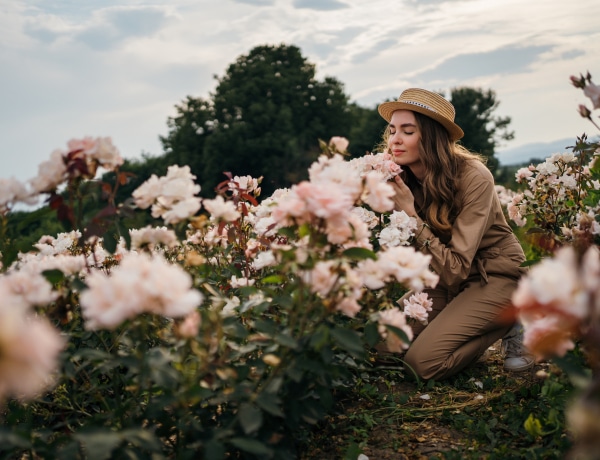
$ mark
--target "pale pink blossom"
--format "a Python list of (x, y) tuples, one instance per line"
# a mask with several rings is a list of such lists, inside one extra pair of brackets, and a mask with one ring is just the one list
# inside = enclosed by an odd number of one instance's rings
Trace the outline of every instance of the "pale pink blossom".
[(371, 171), (377, 171), (383, 174), (384, 181), (387, 181), (399, 174), (402, 171), (400, 166), (394, 162), (392, 155), (386, 152), (380, 152), (375, 154), (372, 153), (364, 155), (360, 157), (354, 158), (349, 161), (350, 166), (355, 170), (359, 177), (363, 177)]
[(335, 272), (335, 261), (318, 261), (315, 265), (313, 269), (304, 273), (302, 277), (305, 283), (308, 285), (311, 292), (319, 294), (324, 297), (328, 296), (338, 281), (340, 275)]
[(160, 178), (153, 174), (152, 176), (143, 183), (132, 193), (136, 206), (142, 209), (146, 209), (152, 205), (161, 194), (163, 182)]
[(201, 206), (201, 199), (196, 197), (190, 197), (176, 202), (168, 209), (160, 213), (161, 216), (166, 224), (174, 224), (186, 220), (195, 215)]
[(81, 150), (89, 159), (95, 161), (107, 170), (112, 171), (123, 164), (124, 161), (116, 147), (114, 146), (110, 137), (101, 137), (93, 138), (88, 136), (81, 139), (72, 139), (67, 144), (69, 151)]
[(335, 309), (341, 312), (345, 315), (351, 318), (355, 317), (357, 313), (361, 311), (361, 305), (357, 302), (356, 298), (350, 297), (343, 297), (340, 301), (336, 303)]
[(395, 194), (393, 187), (385, 181), (384, 175), (382, 173), (375, 171), (371, 171), (365, 175), (365, 193), (363, 198), (364, 202), (377, 212), (385, 212), (393, 210), (394, 204), (392, 198)]
[(234, 176), (232, 180), (228, 184), (228, 188), (232, 191), (233, 195), (238, 195), (242, 191), (250, 194), (259, 195), (261, 190), (259, 186), (260, 180), (263, 178), (257, 179), (252, 177), (248, 175), (246, 176)]
[(417, 227), (417, 222), (415, 218), (409, 216), (403, 211), (393, 211), (388, 217), (388, 225), (378, 234), (378, 240), (381, 246), (385, 248), (403, 245), (408, 245)]
[(59, 353), (64, 347), (64, 342), (57, 331), (46, 320), (27, 313), (23, 309), (8, 303), (4, 298), (0, 305), (0, 402), (9, 397), (25, 400), (33, 399), (54, 384), (59, 362)]
[(151, 212), (153, 217), (162, 218), (168, 223), (177, 223), (194, 215), (200, 208), (201, 198), (194, 196), (200, 192), (200, 186), (194, 183), (195, 176), (191, 172), (189, 166), (180, 167), (175, 164), (168, 168), (166, 176), (160, 177), (153, 175), (131, 194), (137, 207), (144, 209), (152, 206)]
[(201, 317), (200, 313), (196, 310), (195, 310), (184, 317), (183, 321), (176, 324), (175, 328), (175, 332), (179, 337), (186, 338), (193, 338), (197, 336), (201, 322)]
[(237, 296), (232, 296), (234, 297), (227, 299), (225, 305), (219, 304), (220, 308), (219, 312), (222, 317), (230, 317), (235, 315), (240, 306), (241, 302)]
[(338, 152), (345, 152), (349, 144), (349, 140), (344, 137), (336, 136), (332, 136), (329, 142), (329, 145), (334, 147)]
[(40, 272), (38, 272), (19, 270), (21, 271), (12, 271), (6, 274), (0, 275), (0, 289), (2, 301), (14, 305), (19, 305), (24, 308), (29, 308), (35, 306), (45, 306), (57, 299), (58, 293), (54, 291), (52, 286)]
[(49, 160), (41, 163), (38, 167), (38, 175), (29, 181), (31, 187), (35, 193), (41, 193), (50, 192), (56, 189), (61, 184), (66, 181), (67, 165), (66, 166), (65, 153), (62, 151), (57, 149), (52, 152)]
[(178, 245), (179, 241), (174, 231), (166, 228), (167, 227), (153, 227), (149, 225), (140, 229), (131, 229), (129, 230), (131, 238), (131, 250), (138, 250), (144, 248), (148, 248), (149, 251), (153, 251), (160, 246), (168, 248), (172, 248)]
[(548, 307), (566, 317), (571, 317), (581, 319), (585, 318), (589, 313), (589, 296), (581, 282), (581, 278), (577, 266), (577, 260), (574, 248), (567, 246), (556, 251), (554, 257), (545, 259), (531, 268), (527, 276), (521, 279), (512, 297), (513, 304), (527, 313), (527, 308), (538, 308), (539, 305)]
[(526, 167), (518, 169), (515, 175), (516, 181), (519, 183), (532, 177), (533, 176), (533, 172), (529, 167)]
[[(397, 306), (389, 309), (383, 310), (378, 313), (378, 331), (381, 337), (385, 340), (387, 349), (392, 352), (399, 353), (408, 348), (413, 336), (412, 328), (407, 324), (405, 315)], [(409, 341), (410, 342), (405, 341), (394, 332), (388, 331), (386, 325), (392, 326), (399, 329), (405, 333)]]
[(368, 229), (372, 229), (379, 224), (379, 220), (378, 216), (374, 212), (367, 209), (361, 206), (354, 206), (351, 211), (351, 212), (359, 217), (361, 221), (366, 222)]
[(258, 253), (252, 262), (252, 268), (256, 270), (260, 270), (266, 267), (275, 265), (277, 262), (276, 258), (272, 250), (263, 251)]
[(345, 158), (341, 154), (336, 154), (330, 158), (322, 154), (309, 168), (309, 178), (311, 184), (319, 184), (319, 189), (326, 189), (331, 187), (330, 193), (335, 194), (344, 195), (346, 200), (353, 204), (360, 196), (363, 190), (363, 182), (362, 178)]
[(99, 271), (93, 272), (85, 279), (88, 288), (81, 293), (80, 300), (86, 329), (113, 329), (124, 321), (144, 312), (148, 312), (169, 317), (179, 317), (187, 315), (201, 303), (203, 298), (201, 293), (193, 288), (191, 276), (179, 266), (168, 262), (158, 254), (153, 257), (147, 254), (128, 253), (109, 275)]
[(330, 183), (315, 183), (304, 181), (293, 187), (297, 195), (306, 205), (306, 210), (313, 216), (320, 218), (327, 219), (342, 215), (349, 212), (354, 203), (354, 198), (345, 192), (342, 186), (334, 182)]
[(42, 255), (48, 255), (48, 256), (60, 254), (68, 254), (77, 244), (82, 235), (80, 231), (73, 231), (60, 233), (55, 237), (47, 235), (40, 238), (34, 246)]
[(596, 85), (591, 82), (586, 84), (583, 90), (585, 96), (589, 98), (592, 102), (594, 109), (600, 109), (600, 86)]
[(425, 292), (419, 292), (411, 295), (408, 299), (404, 299), (403, 302), (404, 311), (405, 315), (416, 320), (425, 325), (428, 325), (428, 315), (432, 308), (433, 302)]
[(230, 279), (230, 284), (232, 288), (237, 288), (241, 287), (252, 286), (255, 284), (256, 280), (245, 277), (240, 277), (239, 279), (236, 275), (232, 275)]
[(235, 204), (231, 201), (226, 201), (220, 194), (214, 199), (205, 199), (203, 203), (204, 207), (211, 215), (211, 219), (216, 221), (233, 222), (237, 220), (241, 217), (241, 213), (237, 209)]
[(564, 356), (567, 351), (574, 349), (574, 344), (571, 333), (572, 327), (568, 326), (563, 317), (555, 315), (547, 315), (530, 322), (524, 323), (524, 331), (523, 344), (529, 351), (535, 355), (538, 360), (555, 356)]
[(23, 203), (32, 205), (37, 202), (37, 197), (32, 195), (32, 194), (27, 188), (25, 184), (14, 178), (6, 179), (0, 177), (0, 215), (10, 210), (18, 203)]
[(383, 270), (379, 262), (372, 259), (363, 259), (357, 265), (355, 271), (360, 277), (364, 285), (371, 290), (375, 290), (383, 288), (389, 278), (389, 273)]
[(416, 291), (421, 291), (426, 287), (435, 287), (440, 277), (429, 269), (429, 265), (431, 260), (431, 256), (422, 253), (409, 246), (398, 246), (388, 248), (378, 253), (378, 260), (384, 272), (409, 288)]
[[(347, 225), (349, 225), (352, 230), (351, 239), (343, 243), (345, 247), (360, 247), (370, 249), (372, 249), (372, 245), (370, 242), (371, 232), (366, 222), (357, 214), (353, 212), (344, 214)], [(328, 239), (331, 242), (329, 234), (332, 230), (329, 221), (327, 226), (328, 230)]]

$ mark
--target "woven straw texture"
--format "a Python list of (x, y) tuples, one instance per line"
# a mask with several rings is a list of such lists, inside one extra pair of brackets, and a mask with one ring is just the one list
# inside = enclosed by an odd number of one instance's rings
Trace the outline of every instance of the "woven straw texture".
[(380, 114), (385, 120), (389, 122), (394, 111), (399, 110), (409, 110), (421, 113), (435, 120), (444, 126), (448, 131), (452, 140), (458, 140), (464, 136), (464, 132), (458, 125), (454, 123), (455, 114), (455, 110), (451, 103), (444, 98), (439, 94), (418, 88), (410, 88), (402, 92), (397, 101), (386, 102), (379, 105), (378, 110)]

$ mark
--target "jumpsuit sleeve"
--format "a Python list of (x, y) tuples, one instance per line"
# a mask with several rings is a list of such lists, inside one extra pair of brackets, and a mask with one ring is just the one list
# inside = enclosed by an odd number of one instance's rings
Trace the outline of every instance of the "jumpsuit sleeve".
[(447, 286), (456, 286), (468, 277), (476, 254), (480, 246), (482, 239), (493, 223), (492, 210), (492, 204), (495, 191), (492, 177), (487, 177), (480, 172), (474, 174), (468, 174), (463, 186), (461, 210), (454, 223), (451, 234), (451, 238), (447, 245), (441, 242), (422, 219), (417, 218), (417, 228), (415, 242), (416, 248), (432, 256), (430, 264), (432, 268), (440, 277), (440, 283)]

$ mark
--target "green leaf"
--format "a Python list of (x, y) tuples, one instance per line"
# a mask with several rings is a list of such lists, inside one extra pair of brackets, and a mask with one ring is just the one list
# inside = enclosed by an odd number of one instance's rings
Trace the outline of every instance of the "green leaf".
[(329, 328), (321, 323), (317, 328), (310, 340), (310, 345), (316, 350), (318, 350), (325, 346), (329, 337)]
[(529, 434), (534, 437), (538, 437), (544, 434), (540, 420), (535, 417), (531, 412), (528, 418), (524, 423), (524, 427)]
[(223, 444), (215, 440), (210, 440), (205, 444), (204, 453), (204, 458), (214, 460), (220, 460), (225, 458), (225, 448)]
[(235, 447), (242, 450), (253, 454), (269, 456), (267, 457), (269, 458), (273, 456), (273, 451), (264, 444), (254, 439), (250, 438), (236, 438), (231, 438), (228, 442)]
[(262, 283), (267, 284), (283, 284), (286, 279), (285, 276), (273, 274), (275, 275), (271, 275), (264, 277), (261, 281)]
[(53, 270), (45, 270), (41, 273), (46, 279), (47, 281), (53, 285), (55, 285), (64, 280), (65, 277), (63, 272), (61, 270), (55, 269), (51, 269)]
[(292, 337), (286, 334), (278, 334), (274, 336), (274, 338), (275, 342), (279, 343), (279, 344), (292, 349), (297, 349), (298, 345), (297, 341)]
[(154, 452), (161, 452), (161, 444), (153, 432), (151, 431), (140, 428), (136, 429), (130, 429), (122, 431), (122, 435), (124, 439), (132, 443), (133, 445), (144, 448), (146, 451), (150, 450)]
[(280, 235), (290, 238), (295, 238), (295, 229), (292, 227), (282, 227), (284, 228), (280, 228), (277, 233)]
[(375, 322), (370, 322), (366, 324), (364, 331), (364, 336), (367, 343), (371, 348), (378, 342), (380, 338), (378, 330), (378, 326)]
[(110, 254), (114, 254), (116, 250), (118, 241), (112, 229), (111, 229), (103, 234), (103, 246)]
[(384, 326), (388, 329), (387, 330), (392, 332), (404, 342), (408, 344), (411, 342), (406, 333), (406, 332), (401, 329), (391, 325), (387, 324)]
[(16, 447), (17, 448), (25, 448), (27, 449), (31, 447), (31, 443), (28, 439), (17, 434), (4, 429), (0, 429), (0, 445), (4, 448)]
[(360, 354), (364, 353), (364, 347), (360, 336), (354, 331), (349, 329), (339, 328), (335, 328), (330, 331), (332, 336), (340, 347), (345, 350), (353, 354)]
[(349, 248), (344, 251), (342, 255), (345, 257), (352, 259), (357, 260), (371, 259), (376, 260), (377, 258), (376, 254), (372, 251), (364, 248), (354, 247), (353, 248)]
[(273, 393), (261, 392), (255, 401), (258, 406), (266, 412), (272, 415), (279, 417), (285, 417), (285, 415), (281, 409), (280, 405), (282, 400)]
[(256, 432), (262, 425), (263, 421), (262, 411), (251, 404), (247, 403), (240, 404), (240, 406), (238, 414), (238, 418), (243, 429), (245, 433), (249, 435)]
[(76, 433), (74, 436), (81, 444), (86, 453), (85, 458), (91, 460), (103, 460), (111, 458), (111, 455), (114, 449), (118, 447), (123, 441), (122, 437), (117, 433), (106, 431), (98, 431), (100, 432), (84, 433)]

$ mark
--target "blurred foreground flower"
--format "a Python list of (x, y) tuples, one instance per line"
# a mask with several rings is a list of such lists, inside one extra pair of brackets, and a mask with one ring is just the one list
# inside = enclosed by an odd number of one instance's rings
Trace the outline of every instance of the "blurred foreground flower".
[(63, 348), (64, 343), (57, 330), (53, 328), (47, 320), (36, 317), (29, 313), (20, 305), (8, 303), (4, 297), (0, 305), (0, 404), (6, 397), (13, 397), (18, 399), (27, 400), (35, 398), (44, 390), (52, 386), (54, 379), (54, 374), (58, 369), (58, 355)]

